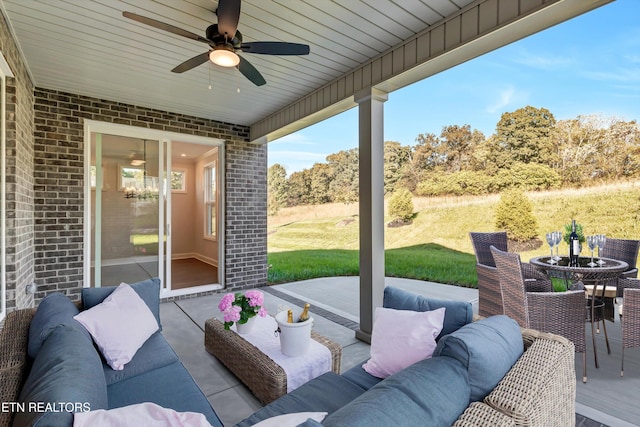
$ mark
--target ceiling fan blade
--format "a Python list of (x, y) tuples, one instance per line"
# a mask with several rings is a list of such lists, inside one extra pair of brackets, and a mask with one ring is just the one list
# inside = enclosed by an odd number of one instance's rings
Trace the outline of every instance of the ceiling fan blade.
[(248, 79), (257, 86), (261, 86), (267, 83), (266, 81), (257, 69), (246, 60), (240, 56), (240, 61), (238, 65), (239, 71)]
[(242, 51), (249, 53), (275, 55), (308, 55), (310, 51), (309, 46), (304, 44), (281, 42), (250, 42), (241, 44)]
[(218, 30), (220, 35), (225, 36), (229, 39), (233, 39), (236, 33), (240, 15), (241, 1), (239, 0), (218, 0), (218, 7), (216, 11), (218, 18)]
[(198, 41), (205, 43), (210, 43), (207, 39), (196, 34), (157, 20), (139, 15), (131, 12), (123, 11), (123, 16), (136, 21), (153, 27), (162, 30), (181, 36)]
[(205, 52), (194, 57), (184, 62), (177, 66), (173, 69), (171, 71), (175, 73), (182, 73), (198, 66), (208, 61), (209, 59), (209, 52)]

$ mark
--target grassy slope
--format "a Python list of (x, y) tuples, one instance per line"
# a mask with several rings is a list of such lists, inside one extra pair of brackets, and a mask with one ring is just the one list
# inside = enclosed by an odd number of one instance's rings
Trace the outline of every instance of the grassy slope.
[[(451, 198), (415, 198), (414, 203), (417, 214), (412, 225), (385, 229), (386, 275), (472, 286), (476, 284), (475, 261), (468, 231), (494, 231), (494, 213), (499, 196)], [(320, 277), (358, 274), (358, 234), (357, 205), (334, 205), (288, 208), (269, 220), (269, 283), (278, 283)], [(602, 233), (611, 237), (628, 238), (640, 238), (640, 182), (583, 189), (533, 193), (529, 194), (539, 224), (538, 235), (543, 244), (539, 249), (521, 253), (523, 261), (549, 252), (544, 238), (545, 232), (560, 229), (573, 218), (583, 225), (586, 234)], [(561, 245), (561, 252), (567, 250), (565, 245)], [(582, 255), (587, 254), (586, 244)]]

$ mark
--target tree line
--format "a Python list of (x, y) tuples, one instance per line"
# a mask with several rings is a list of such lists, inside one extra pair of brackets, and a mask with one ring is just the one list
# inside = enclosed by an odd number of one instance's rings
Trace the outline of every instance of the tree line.
[[(508, 188), (517, 187), (528, 190), (537, 190), (591, 184), (595, 181), (609, 181), (640, 177), (640, 127), (637, 122), (598, 115), (579, 116), (574, 119), (556, 121), (549, 109), (527, 106), (511, 112), (503, 113), (496, 127), (495, 133), (488, 137), (468, 124), (443, 126), (440, 134), (427, 133), (418, 135), (413, 146), (404, 145), (394, 141), (384, 142), (384, 190), (386, 195), (402, 187), (419, 196), (455, 195), (496, 193)], [(316, 163), (309, 169), (292, 173), (288, 178), (285, 168), (278, 163), (268, 169), (268, 197), (269, 211), (274, 214), (280, 207), (335, 202), (351, 203), (358, 201), (358, 150), (355, 148), (328, 155), (325, 163)]]

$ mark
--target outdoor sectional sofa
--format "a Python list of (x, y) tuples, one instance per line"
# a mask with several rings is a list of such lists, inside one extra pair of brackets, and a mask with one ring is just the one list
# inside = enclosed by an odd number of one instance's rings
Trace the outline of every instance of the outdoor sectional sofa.
[(367, 373), (359, 364), (341, 375), (326, 373), (262, 408), (235, 427), (244, 427), (285, 414), (328, 413), (321, 423), (305, 417), (302, 426), (366, 427), (373, 426), (455, 426), (459, 427), (482, 426), (575, 426), (575, 404), (576, 386), (573, 343), (560, 336), (522, 329), (511, 319), (503, 315), (493, 316), (472, 322), (472, 309), (469, 303), (428, 299), (394, 287), (385, 287), (384, 306), (398, 310), (427, 311), (445, 307), (444, 323), (433, 357), (418, 362), (382, 380)]
[[(130, 285), (149, 308), (160, 329), (149, 337), (122, 370), (114, 370), (105, 362), (86, 329), (72, 317), (79, 313), (78, 306), (62, 294), (48, 295), (37, 308), (14, 311), (8, 315), (0, 335), (0, 396), (3, 406), (0, 416), (0, 426), (14, 425), (73, 426), (74, 415), (68, 411), (79, 412), (89, 410), (118, 408), (145, 402), (152, 402), (164, 408), (170, 408), (180, 413), (193, 412), (203, 414), (212, 426), (222, 427), (222, 424), (204, 395), (161, 333), (159, 313), (159, 299), (160, 283), (157, 278)], [(82, 290), (82, 308), (88, 309), (99, 304), (114, 291), (114, 287), (86, 288)]]

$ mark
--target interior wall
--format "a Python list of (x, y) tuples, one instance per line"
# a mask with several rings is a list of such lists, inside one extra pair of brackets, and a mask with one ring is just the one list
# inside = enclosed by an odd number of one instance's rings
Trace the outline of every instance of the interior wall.
[[(204, 200), (204, 169), (206, 165), (214, 161), (218, 161), (218, 168), (217, 172), (219, 175), (219, 158), (218, 150), (197, 160), (195, 168), (196, 182), (195, 180), (196, 193), (201, 196), (196, 198), (195, 202), (194, 229), (193, 239), (196, 253), (200, 254), (207, 258), (215, 260), (219, 259), (218, 248), (218, 237), (214, 240), (205, 238), (205, 220), (204, 215), (205, 211)], [(220, 198), (218, 195), (218, 201), (217, 205), (218, 211), (217, 216), (219, 224), (220, 217), (219, 202)], [(220, 228), (218, 223), (217, 229), (218, 233)]]
[(186, 171), (186, 192), (172, 192), (172, 258), (181, 258), (197, 253), (197, 248), (194, 240), (196, 223), (195, 216), (195, 207), (197, 195), (196, 186), (196, 170), (194, 162), (182, 162), (175, 159), (172, 163), (172, 169), (182, 169)]

